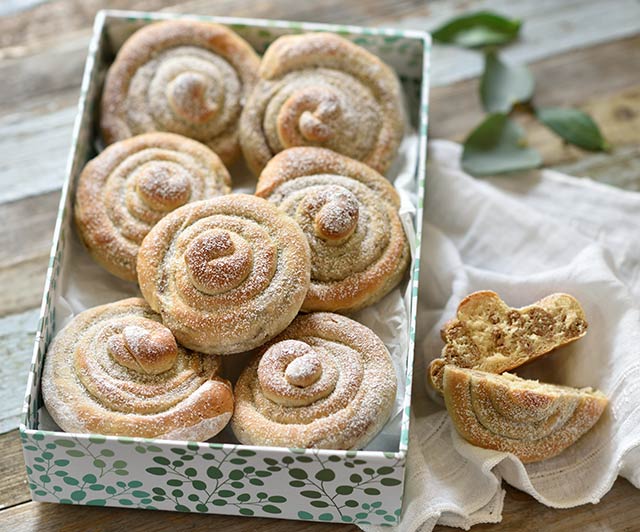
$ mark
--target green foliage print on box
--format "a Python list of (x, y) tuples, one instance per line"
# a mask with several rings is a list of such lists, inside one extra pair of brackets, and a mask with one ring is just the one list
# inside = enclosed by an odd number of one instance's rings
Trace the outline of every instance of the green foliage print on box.
[[(297, 516), (303, 520), (338, 521), (360, 524), (372, 524), (369, 520), (372, 512), (381, 517), (391, 525), (399, 522), (401, 510), (390, 513), (382, 507), (382, 502), (376, 500), (382, 493), (383, 488), (401, 485), (401, 480), (394, 477), (404, 467), (404, 458), (396, 457), (392, 464), (375, 469), (367, 465), (368, 461), (357, 458), (357, 452), (348, 452), (344, 459), (337, 455), (330, 455), (324, 459), (318, 452), (305, 453), (303, 449), (290, 449), (294, 456), (283, 456), (280, 461), (270, 458), (264, 458), (264, 462), (271, 468), (287, 470), (290, 486), (301, 490), (299, 494), (309, 500), (310, 509), (298, 511)], [(349, 482), (335, 482), (337, 477), (334, 469), (336, 465), (353, 470), (349, 477)], [(321, 467), (315, 474), (310, 474), (305, 465), (317, 461)], [(372, 502), (360, 503), (365, 495), (374, 498)]]
[[(106, 438), (101, 436), (92, 436), (85, 440), (73, 437), (67, 437), (45, 442), (45, 433), (35, 431), (30, 438), (23, 434), (23, 445), (26, 451), (39, 452), (33, 459), (32, 464), (26, 467), (29, 478), (29, 487), (36, 496), (52, 498), (63, 504), (81, 504), (97, 506), (104, 506), (112, 502), (122, 505), (148, 509), (156, 509), (152, 504), (151, 493), (140, 489), (144, 484), (137, 480), (128, 480), (129, 472), (127, 462), (116, 457), (114, 451), (101, 445), (106, 442)], [(72, 474), (77, 468), (69, 467), (73, 459), (88, 458), (92, 460), (93, 470), (80, 475)], [(162, 450), (158, 447), (154, 447), (158, 453)]]
[[(182, 448), (170, 448), (170, 452), (174, 455), (173, 459), (163, 456), (153, 456), (154, 466), (146, 468), (148, 474), (165, 478), (166, 488), (156, 487), (152, 489), (153, 494), (152, 499), (160, 502), (171, 501), (177, 511), (190, 511), (193, 506), (196, 511), (206, 513), (212, 510), (211, 506), (217, 507), (228, 506), (235, 507), (241, 515), (254, 516), (256, 509), (275, 515), (283, 513), (279, 505), (287, 502), (286, 497), (264, 491), (254, 492), (249, 486), (263, 487), (265, 483), (264, 479), (271, 476), (272, 472), (268, 468), (259, 469), (247, 464), (247, 459), (257, 454), (252, 450), (222, 449), (218, 452), (198, 452), (202, 449), (196, 444), (187, 446), (191, 453)], [(190, 462), (199, 454), (210, 465), (203, 471), (190, 466)], [(222, 471), (222, 466), (226, 463), (236, 466), (225, 475)], [(186, 499), (190, 503), (185, 503), (185, 487), (188, 493)]]

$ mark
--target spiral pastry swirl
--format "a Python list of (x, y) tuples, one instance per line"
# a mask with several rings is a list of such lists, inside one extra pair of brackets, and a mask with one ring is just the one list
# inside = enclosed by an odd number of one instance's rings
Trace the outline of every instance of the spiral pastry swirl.
[(218, 376), (222, 364), (218, 357), (192, 352), (177, 344), (173, 334), (161, 324), (159, 315), (153, 312), (143, 299), (132, 298), (90, 309), (76, 316), (55, 338), (46, 355), (42, 381), (43, 398), (50, 414), (62, 429), (69, 432), (202, 441), (213, 437), (228, 423), (233, 410), (233, 395), (230, 383)]
[(607, 405), (607, 398), (603, 393), (587, 388), (580, 389), (531, 381), (506, 373), (501, 375), (448, 365), (443, 370), (443, 392), (447, 409), (458, 432), (471, 443), (485, 448), (512, 453), (526, 463), (552, 458), (574, 443), (596, 423)]
[(398, 194), (387, 180), (365, 164), (323, 148), (302, 147), (285, 150), (274, 157), (261, 174), (257, 186), (256, 194), (275, 204), (299, 224), (308, 240), (311, 251), (311, 285), (303, 306), (306, 311), (324, 311), (351, 312), (374, 303), (385, 295), (400, 282), (410, 258), (409, 248), (398, 212), (400, 202)]
[(279, 37), (269, 48), (263, 58), (259, 73), (260, 78), (243, 111), (240, 124), (240, 139), (245, 158), (257, 176), (274, 155), (287, 148), (299, 146), (322, 146), (361, 161), (382, 173), (386, 171), (395, 156), (403, 134), (404, 122), (400, 85), (393, 71), (368, 51), (336, 35), (312, 33)]
[(239, 154), (238, 135), (238, 122), (243, 104), (257, 79), (259, 58), (248, 43), (232, 31), (218, 24), (190, 21), (166, 21), (148, 25), (138, 31), (124, 43), (107, 75), (102, 100), (101, 127), (105, 142), (110, 143), (149, 131), (168, 131), (198, 140), (212, 148), (227, 165)]
[(230, 176), (218, 156), (202, 144), (178, 135), (167, 133), (147, 133), (116, 143), (108, 147), (86, 165), (78, 180), (75, 208), (75, 219), (80, 235), (93, 257), (110, 272), (125, 280), (136, 280), (136, 258), (140, 244), (151, 228), (167, 213), (189, 202), (211, 198), (230, 192)]
[(263, 199), (246, 195), (227, 195), (207, 201), (190, 204), (174, 211), (158, 223), (143, 241), (138, 257), (138, 277), (142, 294), (154, 310), (160, 312), (164, 322), (184, 346), (206, 353), (229, 354), (248, 350), (259, 346), (279, 333), (293, 320), (301, 306), (309, 286), (310, 266), (308, 245), (299, 227), (289, 218)]
[(389, 354), (383, 343), (370, 329), (344, 316), (328, 313), (314, 313), (298, 316), (286, 330), (262, 349), (241, 374), (236, 387), (236, 406), (232, 420), (232, 429), (243, 444), (310, 448), (353, 449), (364, 447), (388, 420), (396, 394), (396, 382), (395, 371)]

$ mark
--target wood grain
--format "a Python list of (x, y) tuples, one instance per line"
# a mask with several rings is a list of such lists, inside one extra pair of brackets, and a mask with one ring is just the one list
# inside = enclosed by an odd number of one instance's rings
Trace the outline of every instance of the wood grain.
[[(134, 0), (61, 0), (45, 3), (35, 0), (12, 0), (0, 10), (0, 80), (0, 262), (0, 327), (5, 363), (0, 371), (0, 432), (15, 427), (30, 355), (30, 345), (47, 265), (50, 242), (76, 107), (77, 97), (93, 16), (102, 7), (259, 17), (428, 29), (462, 10), (490, 8), (526, 19), (522, 41), (504, 51), (507, 59), (530, 63), (537, 80), (536, 102), (542, 105), (575, 105), (592, 112), (615, 148), (611, 154), (590, 154), (567, 146), (531, 120), (523, 117), (530, 143), (541, 150), (547, 164), (576, 175), (589, 175), (601, 181), (636, 190), (640, 189), (640, 68), (639, 4), (634, 0), (568, 0), (562, 3), (532, 0), (515, 3), (504, 0), (398, 0), (295, 2), (288, 0), (192, 0), (188, 1)], [(0, 436), (0, 506), (10, 507), (0, 512), (0, 529), (31, 530), (207, 530), (217, 527), (231, 531), (355, 531), (353, 526), (219, 516), (62, 506), (30, 502), (17, 430)], [(640, 491), (620, 479), (599, 505), (563, 510), (547, 509), (525, 494), (508, 487), (502, 524), (480, 525), (473, 530), (517, 530), (528, 531), (593, 530), (635, 531), (640, 529)], [(479, 54), (440, 46), (434, 52), (433, 82), (442, 86), (432, 90), (430, 137), (460, 140), (481, 120), (482, 112), (477, 95), (478, 80), (461, 81), (477, 74), (482, 65)], [(458, 529), (435, 527), (438, 532)]]
[[(8, 433), (0, 435), (0, 509), (2, 509), (29, 501), (30, 497), (25, 469), (24, 461), (20, 439), (17, 429)], [(0, 523), (4, 516), (4, 512), (0, 512)], [(7, 529), (0, 524), (0, 530), (5, 530)]]

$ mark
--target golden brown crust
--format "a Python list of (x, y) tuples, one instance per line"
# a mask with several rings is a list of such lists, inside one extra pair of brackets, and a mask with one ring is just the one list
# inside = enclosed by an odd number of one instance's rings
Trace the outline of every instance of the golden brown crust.
[(152, 229), (143, 242), (138, 257), (138, 278), (142, 294), (152, 307), (162, 315), (165, 324), (183, 345), (206, 353), (225, 354), (237, 353), (258, 347), (281, 332), (295, 317), (301, 306), (309, 286), (310, 267), (309, 248), (302, 232), (296, 223), (263, 199), (247, 195), (229, 195), (184, 206), (165, 217)]
[(153, 225), (169, 212), (186, 203), (210, 198), (230, 192), (230, 176), (219, 157), (203, 144), (179, 135), (167, 133), (149, 133), (124, 140), (109, 146), (96, 157), (88, 162), (78, 180), (74, 213), (75, 221), (81, 238), (96, 261), (116, 276), (130, 281), (136, 281), (136, 258), (140, 244)]
[(442, 377), (445, 366), (449, 364), (496, 373), (500, 373), (516, 368), (553, 350), (585, 336), (588, 325), (583, 311), (577, 300), (568, 294), (557, 293), (548, 296), (530, 305), (518, 309), (509, 307), (493, 291), (479, 291), (466, 296), (458, 306), (457, 317), (446, 323), (440, 334), (446, 343), (440, 358), (433, 360), (429, 366), (428, 381), (437, 391), (442, 391)]
[(232, 423), (233, 432), (244, 444), (308, 448), (355, 449), (364, 447), (383, 426), (389, 418), (396, 394), (396, 377), (389, 353), (380, 339), (368, 328), (343, 316), (329, 313), (314, 313), (298, 316), (286, 330), (262, 349), (243, 371), (236, 386), (236, 407)]
[(398, 212), (400, 199), (392, 185), (382, 176), (365, 164), (324, 148), (298, 147), (282, 151), (269, 162), (261, 174), (257, 186), (256, 195), (268, 199), (295, 220), (303, 230), (311, 248), (311, 285), (303, 306), (306, 311), (352, 312), (377, 302), (400, 282), (410, 260), (410, 250)]
[(509, 374), (499, 375), (448, 365), (443, 370), (443, 392), (447, 409), (458, 432), (470, 443), (484, 448), (513, 453), (524, 463), (539, 461), (555, 456), (574, 443), (598, 421), (607, 404), (607, 398), (601, 392), (539, 383), (535, 381), (528, 381)]
[(103, 92), (101, 112), (101, 128), (105, 143), (110, 143), (150, 131), (167, 131), (180, 134), (202, 142), (215, 151), (227, 165), (231, 163), (239, 153), (237, 128), (242, 106), (257, 80), (259, 58), (249, 44), (231, 30), (218, 24), (193, 21), (177, 20), (150, 24), (137, 31), (124, 43), (108, 73)]
[(395, 156), (403, 134), (404, 124), (400, 85), (392, 70), (371, 53), (339, 36), (327, 33), (307, 33), (309, 34), (283, 36), (274, 41), (265, 53), (260, 68), (260, 78), (243, 111), (240, 123), (240, 140), (245, 158), (253, 172), (258, 175), (273, 155), (289, 147), (302, 146), (322, 146), (362, 161), (382, 173), (387, 170)]
[(42, 380), (43, 399), (51, 416), (62, 429), (68, 432), (201, 441), (211, 438), (224, 428), (233, 411), (233, 395), (230, 383), (218, 376), (222, 364), (218, 357), (192, 352), (176, 344), (174, 337), (160, 322), (160, 316), (153, 312), (143, 299), (132, 298), (90, 309), (76, 316), (54, 339), (46, 354)]

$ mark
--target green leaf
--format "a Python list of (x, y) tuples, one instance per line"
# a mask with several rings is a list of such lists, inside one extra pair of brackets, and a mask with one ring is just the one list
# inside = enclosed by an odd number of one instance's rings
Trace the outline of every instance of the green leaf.
[(480, 86), (480, 93), (484, 109), (488, 112), (492, 113), (496, 112), (509, 113), (516, 103), (528, 102), (532, 98), (535, 84), (534, 79), (529, 70), (526, 66), (513, 66), (503, 62), (495, 51), (488, 51), (485, 55), (485, 67)]
[(275, 496), (268, 497), (268, 501), (274, 503), (282, 503), (286, 502), (286, 498), (282, 496), (275, 495)]
[(166, 475), (167, 473), (166, 469), (162, 467), (153, 467), (145, 469), (147, 472), (153, 475), (160, 476)]
[[(229, 473), (229, 478), (232, 480), (238, 480), (243, 479), (244, 475), (243, 471), (237, 469), (233, 470)], [(216, 477), (211, 477), (214, 478)]]
[(68, 455), (76, 458), (85, 456), (85, 453), (79, 450), (70, 450), (66, 451), (67, 456)]
[(340, 495), (350, 495), (353, 491), (353, 487), (346, 485), (341, 485), (336, 488), (336, 493)]
[(320, 492), (312, 490), (304, 490), (306, 491), (301, 491), (300, 493), (303, 497), (315, 499), (321, 498), (321, 496)]
[(297, 514), (300, 519), (307, 520), (313, 519), (313, 515), (308, 512), (304, 511), (299, 511), (298, 514)]
[(207, 476), (212, 479), (219, 479), (223, 476), (219, 468), (218, 468), (214, 466), (210, 466), (207, 470)]
[(236, 493), (230, 490), (220, 490), (217, 494), (221, 497), (226, 498), (233, 497), (235, 494)]
[(550, 107), (546, 108), (536, 108), (536, 117), (546, 126), (552, 130), (564, 140), (569, 143), (589, 151), (605, 151), (610, 148), (601, 133), (597, 125), (589, 115), (577, 109), (567, 108), (557, 108)]
[(326, 508), (330, 505), (328, 503), (322, 500), (315, 500), (310, 502), (311, 505), (317, 508)]
[(122, 460), (117, 460), (113, 463), (113, 467), (119, 469), (121, 469), (127, 467), (127, 462), (126, 462)]
[(335, 474), (332, 470), (328, 469), (321, 469), (315, 476), (316, 479), (320, 481), (333, 481), (335, 478)]
[(236, 454), (239, 456), (244, 457), (250, 457), (255, 456), (256, 452), (255, 451), (247, 450), (241, 449), (243, 450), (238, 450)]
[(294, 478), (299, 480), (303, 480), (308, 478), (307, 474), (304, 470), (296, 468), (294, 468), (289, 470), (289, 475)]
[(358, 501), (351, 499), (352, 500), (348, 500), (344, 503), (347, 507), (354, 508), (358, 506)]
[(72, 500), (76, 501), (80, 501), (84, 499), (86, 496), (86, 492), (82, 490), (78, 490), (71, 492), (70, 496)]
[(187, 468), (184, 472), (185, 475), (189, 477), (193, 477), (197, 476), (197, 470), (194, 468)]
[(432, 34), (433, 39), (438, 42), (471, 48), (505, 44), (514, 40), (517, 36), (521, 26), (521, 21), (514, 19), (509, 19), (498, 14), (490, 12), (478, 12), (454, 18), (437, 29)]
[(190, 511), (188, 507), (184, 505), (180, 504), (176, 504), (175, 507), (176, 510), (180, 512), (188, 512)]
[(295, 487), (297, 488), (306, 486), (304, 481), (296, 480), (292, 480), (294, 481), (290, 481), (289, 484), (291, 487)]
[(202, 481), (198, 480), (194, 480), (193, 482), (192, 480), (192, 484), (194, 488), (194, 489), (198, 490), (203, 491), (207, 489), (207, 484)]
[(380, 495), (380, 491), (376, 488), (370, 487), (364, 489), (364, 493), (368, 495)]
[(254, 511), (248, 508), (241, 508), (238, 510), (241, 515), (248, 516), (252, 516), (254, 515)]
[(204, 504), (200, 503), (196, 505), (196, 510), (203, 513), (206, 513), (208, 510), (207, 506)]
[(178, 487), (183, 485), (183, 481), (179, 479), (172, 478), (172, 479), (167, 480), (167, 484), (170, 486)]
[(318, 519), (322, 521), (330, 521), (334, 519), (333, 515), (330, 513), (325, 513), (318, 516)]
[(309, 463), (313, 462), (313, 458), (309, 456), (303, 455), (301, 455), (296, 457), (296, 460), (303, 463)]
[(237, 498), (239, 502), (246, 502), (250, 500), (250, 496), (248, 493), (239, 494)]
[(82, 479), (85, 483), (93, 484), (93, 483), (97, 482), (97, 479), (95, 475), (91, 474), (87, 474), (83, 476)]
[(69, 465), (70, 461), (65, 459), (57, 459), (59, 460), (55, 460), (54, 463), (56, 466), (63, 467)]
[(388, 487), (393, 486), (395, 486), (401, 484), (401, 481), (397, 479), (393, 478), (384, 478), (380, 480), (381, 484)]
[(155, 456), (157, 457), (153, 457), (153, 461), (158, 464), (163, 465), (169, 465), (170, 463), (170, 461), (166, 458), (163, 456)]
[(249, 478), (249, 483), (256, 486), (264, 486), (264, 482), (261, 480), (257, 478), (251, 478), (250, 480)]
[(357, 484), (361, 482), (362, 481), (362, 477), (358, 474), (355, 473), (350, 476), (350, 481), (355, 484)]
[(278, 514), (283, 513), (281, 509), (273, 505), (267, 504), (262, 507), (262, 510), (268, 513), (274, 514)]
[(462, 166), (469, 173), (480, 176), (534, 168), (540, 165), (542, 161), (538, 152), (524, 146), (524, 133), (521, 127), (502, 113), (496, 113), (487, 116), (484, 120), (465, 140), (462, 158)]

